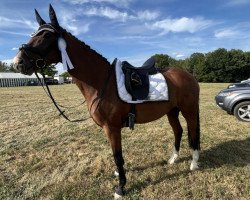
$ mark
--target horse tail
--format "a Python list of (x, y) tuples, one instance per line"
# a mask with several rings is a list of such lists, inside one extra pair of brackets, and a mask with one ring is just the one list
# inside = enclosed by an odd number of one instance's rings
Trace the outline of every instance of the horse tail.
[[(196, 117), (196, 127), (195, 132), (191, 132), (189, 126), (188, 127), (188, 139), (189, 145), (192, 149), (197, 150), (195, 149), (200, 150), (200, 122), (199, 109), (198, 109)], [(193, 134), (195, 135), (192, 135)]]

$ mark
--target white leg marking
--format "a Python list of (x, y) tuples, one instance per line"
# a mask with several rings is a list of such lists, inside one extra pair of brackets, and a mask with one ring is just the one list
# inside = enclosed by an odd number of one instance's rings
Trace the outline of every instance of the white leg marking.
[(190, 167), (191, 172), (193, 170), (195, 170), (199, 168), (198, 164), (199, 154), (198, 150), (194, 150), (196, 151), (193, 151), (192, 157), (192, 161)]
[(116, 193), (114, 193), (114, 200), (116, 200), (122, 197), (122, 196)]
[(178, 152), (174, 146), (172, 154), (169, 160), (168, 161), (169, 164), (173, 164), (177, 158), (178, 156)]
[(119, 175), (120, 174), (116, 171), (115, 170), (114, 174), (117, 178)]

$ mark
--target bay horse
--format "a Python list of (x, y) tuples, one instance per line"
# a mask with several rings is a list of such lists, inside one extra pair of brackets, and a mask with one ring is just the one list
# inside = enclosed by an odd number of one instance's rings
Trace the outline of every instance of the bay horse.
[[(119, 99), (117, 90), (114, 66), (109, 63), (105, 58), (62, 28), (59, 24), (54, 10), (50, 4), (49, 11), (51, 23), (46, 23), (41, 17), (35, 9), (37, 22), (39, 23), (39, 29), (33, 35), (28, 43), (21, 46), (19, 51), (13, 61), (17, 69), (24, 74), (30, 75), (44, 66), (48, 66), (53, 63), (62, 62), (62, 58), (58, 43), (59, 38), (63, 38), (67, 45), (66, 49), (68, 56), (72, 62), (73, 68), (68, 70), (71, 76), (73, 77), (76, 84), (85, 98), (90, 115), (96, 124), (102, 127), (107, 136), (111, 146), (115, 163), (117, 167), (116, 175), (119, 176), (119, 183), (115, 191), (115, 199), (124, 195), (124, 187), (126, 183), (126, 178), (124, 168), (124, 161), (122, 153), (121, 136), (121, 130), (130, 110), (131, 105)], [(190, 170), (194, 170), (198, 168), (198, 164), (200, 144), (199, 102), (199, 86), (195, 78), (186, 71), (176, 68), (170, 68), (161, 71), (168, 84), (169, 90), (169, 101), (153, 102), (142, 103), (136, 105), (136, 123), (147, 123), (158, 119), (166, 115), (173, 130), (175, 138), (173, 152), (168, 162), (172, 165), (178, 156), (183, 130), (179, 120), (179, 112), (181, 112), (187, 122), (189, 146), (193, 149)]]

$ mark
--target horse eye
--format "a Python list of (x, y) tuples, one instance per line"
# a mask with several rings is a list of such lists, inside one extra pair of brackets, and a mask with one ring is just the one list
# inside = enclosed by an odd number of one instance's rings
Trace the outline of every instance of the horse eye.
[(45, 34), (44, 37), (45, 38), (47, 39), (52, 36), (52, 34), (48, 32), (48, 33)]

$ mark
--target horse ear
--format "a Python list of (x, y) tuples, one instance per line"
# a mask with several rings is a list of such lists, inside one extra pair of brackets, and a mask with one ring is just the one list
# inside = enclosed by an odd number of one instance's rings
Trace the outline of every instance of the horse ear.
[(56, 14), (51, 4), (50, 3), (49, 10), (49, 18), (50, 16), (51, 23), (55, 28), (59, 28), (60, 27), (57, 19)]
[(40, 26), (44, 24), (46, 24), (46, 23), (41, 17), (36, 9), (35, 10), (36, 19), (38, 23)]

